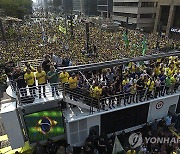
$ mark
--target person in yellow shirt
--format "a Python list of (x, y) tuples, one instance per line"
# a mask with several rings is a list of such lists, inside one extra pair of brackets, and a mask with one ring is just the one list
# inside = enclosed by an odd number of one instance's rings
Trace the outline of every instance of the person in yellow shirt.
[(41, 66), (38, 66), (37, 69), (37, 71), (35, 75), (38, 82), (38, 88), (39, 94), (39, 98), (41, 98), (41, 88), (43, 88), (43, 93), (44, 97), (46, 97), (45, 92), (45, 85), (47, 82), (46, 74), (45, 71), (42, 70)]
[(96, 86), (94, 90), (96, 100), (97, 99), (99, 99), (102, 94), (102, 86), (100, 85), (98, 86)]
[(135, 102), (135, 97), (137, 90), (136, 83), (132, 83), (132, 85), (130, 87), (130, 102), (136, 103)]
[(171, 94), (173, 94), (175, 90), (174, 91), (176, 82), (176, 76), (174, 75), (170, 77), (171, 87), (170, 85), (170, 90)]
[(152, 93), (154, 89), (155, 83), (153, 79), (151, 78), (150, 77), (147, 83), (147, 99), (148, 101), (150, 97), (151, 98), (152, 97)]
[(126, 75), (123, 81), (122, 82), (123, 87), (125, 85), (128, 83), (129, 83), (129, 79), (127, 77)]
[[(74, 93), (77, 87), (78, 81), (77, 77), (76, 76), (74, 72), (71, 77), (70, 77), (68, 81), (69, 87), (71, 92)], [(72, 99), (73, 97), (72, 93), (70, 96), (70, 99)], [(74, 100), (76, 101), (76, 97), (74, 95)]]
[(30, 70), (32, 69), (27, 68), (26, 72), (24, 76), (24, 80), (25, 80), (29, 88), (30, 95), (33, 97), (36, 97), (36, 91), (35, 93), (36, 88), (35, 85), (36, 87), (35, 82), (35, 78), (34, 73)]
[(69, 75), (69, 74), (64, 68), (63, 70), (60, 74), (59, 76), (60, 80), (63, 85), (66, 83), (68, 83)]
[(36, 72), (36, 69), (32, 66), (31, 65), (29, 62), (25, 62), (25, 66), (24, 71), (25, 73), (28, 67), (32, 72)]
[(155, 76), (158, 76), (161, 72), (160, 71), (160, 67), (158, 63), (154, 69)]

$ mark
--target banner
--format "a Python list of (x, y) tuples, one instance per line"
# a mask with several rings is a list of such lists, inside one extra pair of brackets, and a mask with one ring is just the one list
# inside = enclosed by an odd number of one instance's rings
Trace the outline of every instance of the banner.
[(67, 32), (66, 33), (66, 28), (65, 28), (60, 25), (59, 24), (59, 29), (62, 33), (66, 34)]
[(171, 32), (180, 33), (180, 28), (171, 28), (170, 32), (171, 30)]

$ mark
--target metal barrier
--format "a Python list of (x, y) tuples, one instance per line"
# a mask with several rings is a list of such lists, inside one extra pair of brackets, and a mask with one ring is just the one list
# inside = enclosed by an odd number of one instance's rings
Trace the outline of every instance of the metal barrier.
[[(42, 85), (23, 88), (18, 89), (16, 84), (12, 85), (11, 86), (16, 94), (17, 98), (16, 99), (17, 104), (21, 106), (22, 105), (32, 101), (32, 103), (37, 96), (41, 98), (40, 96), (47, 97), (55, 97), (52, 95), (59, 95), (59, 92), (61, 92), (62, 98), (66, 101), (66, 98), (70, 98), (71, 100), (78, 101), (82, 101), (80, 102), (89, 106), (90, 113), (93, 113), (93, 109), (96, 108), (98, 111), (107, 109), (107, 107), (111, 109), (112, 107), (113, 109), (115, 104), (118, 107), (122, 106), (123, 103), (125, 107), (127, 105), (128, 105), (132, 103), (137, 103), (145, 101), (154, 99), (155, 98), (173, 94), (175, 90), (178, 90), (179, 84), (179, 83), (170, 87), (161, 86), (157, 92), (154, 88), (154, 90), (150, 92), (148, 88), (140, 91), (136, 91), (134, 94), (128, 93), (124, 93), (120, 92), (115, 95), (113, 95), (108, 97), (104, 97), (96, 98), (92, 97), (91, 98), (90, 91), (84, 89), (78, 88), (74, 89), (70, 89), (68, 84), (56, 83), (52, 84), (48, 83), (49, 84)], [(11, 83), (15, 83), (13, 80)]]
[(25, 63), (28, 63), (26, 62), (30, 63), (30, 65), (34, 67), (36, 69), (41, 63), (42, 65), (43, 59), (36, 59), (34, 60), (30, 60), (18, 62), (17, 65), (21, 68), (25, 67)]
[[(161, 90), (157, 91), (153, 90), (154, 91), (150, 91), (147, 89), (142, 90), (137, 92), (133, 94), (129, 93), (121, 93), (107, 97), (105, 97), (95, 98), (91, 97), (89, 92), (79, 88), (73, 89), (73, 90), (68, 87), (66, 84), (64, 89), (65, 91), (65, 97), (70, 97), (70, 99), (74, 99), (74, 101), (82, 101), (82, 103), (83, 103), (90, 106), (90, 112), (93, 113), (93, 108), (97, 108), (99, 112), (100, 111), (103, 110), (107, 110), (107, 107), (111, 109), (116, 107), (122, 107), (122, 103), (123, 105), (124, 106), (129, 105), (133, 103), (138, 103), (155, 99), (156, 98), (162, 97), (176, 93), (171, 91), (171, 87), (168, 88), (164, 86), (160, 86)], [(179, 92), (178, 88), (177, 89)]]
[(76, 101), (80, 101), (84, 104), (88, 105), (89, 107), (90, 113), (93, 113), (94, 112), (93, 109), (94, 108), (98, 109), (99, 111), (100, 107), (100, 102), (98, 101), (99, 100), (91, 97), (90, 96), (90, 92), (84, 89), (79, 88), (71, 89), (70, 89), (68, 84), (65, 84), (63, 90), (64, 88), (64, 93), (65, 97), (69, 97), (72, 100)]
[[(33, 103), (36, 98), (39, 99), (43, 98), (47, 98), (51, 97), (58, 96), (62, 95), (63, 89), (62, 84), (60, 83), (55, 83), (51, 84), (49, 83), (47, 84), (35, 86), (29, 86), (25, 88), (17, 88), (16, 93), (18, 106), (19, 104), (20, 106), (24, 104), (31, 103)], [(56, 99), (58, 99), (57, 97)]]

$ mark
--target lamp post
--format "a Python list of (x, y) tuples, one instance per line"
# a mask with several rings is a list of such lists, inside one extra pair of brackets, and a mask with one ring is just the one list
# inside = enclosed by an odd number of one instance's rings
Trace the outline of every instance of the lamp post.
[(71, 11), (70, 20), (70, 25), (71, 29), (70, 27), (71, 31), (71, 38), (74, 38), (73, 27), (73, 16)]
[(5, 41), (6, 41), (5, 33), (3, 23), (1, 17), (0, 20), (0, 28), (2, 35), (2, 40)]
[(86, 45), (87, 53), (89, 53), (89, 22), (86, 22)]
[(162, 26), (162, 22), (160, 22), (158, 26), (158, 34), (156, 44), (156, 50), (159, 49), (159, 39), (161, 36)]

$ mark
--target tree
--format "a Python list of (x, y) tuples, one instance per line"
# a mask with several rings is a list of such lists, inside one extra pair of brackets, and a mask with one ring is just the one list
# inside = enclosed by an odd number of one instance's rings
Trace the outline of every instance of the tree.
[(2, 9), (5, 15), (15, 17), (22, 19), (24, 18), (24, 15), (30, 14), (32, 11), (32, 1), (30, 0), (0, 0), (0, 9)]

